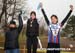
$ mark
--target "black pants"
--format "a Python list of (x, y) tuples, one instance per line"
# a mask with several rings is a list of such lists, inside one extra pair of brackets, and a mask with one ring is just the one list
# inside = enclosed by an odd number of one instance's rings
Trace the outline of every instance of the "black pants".
[[(59, 48), (60, 48), (60, 44), (52, 43), (48, 43), (48, 47), (46, 48), (56, 48), (54, 49)], [(60, 53), (60, 50), (47, 50), (47, 53)]]
[(32, 49), (33, 47), (33, 52), (32, 53), (36, 53), (37, 51), (37, 49), (38, 39), (35, 37), (30, 38), (32, 37), (28, 38), (27, 39), (27, 53), (31, 53), (31, 47)]

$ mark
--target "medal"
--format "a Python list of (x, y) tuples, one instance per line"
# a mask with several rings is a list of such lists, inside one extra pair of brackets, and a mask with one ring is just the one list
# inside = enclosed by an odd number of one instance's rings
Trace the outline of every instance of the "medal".
[(55, 33), (56, 35), (56, 31), (55, 29)]
[(30, 22), (30, 27), (32, 27), (32, 25), (33, 21)]
[(32, 27), (32, 24), (29, 26)]

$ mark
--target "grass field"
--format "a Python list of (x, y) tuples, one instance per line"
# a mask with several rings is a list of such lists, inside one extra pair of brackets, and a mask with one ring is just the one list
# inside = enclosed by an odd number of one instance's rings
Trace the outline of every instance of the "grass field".
[[(63, 38), (61, 38), (61, 47), (64, 48), (70, 48), (69, 45), (69, 44), (73, 44), (73, 49), (72, 47), (70, 51), (61, 51), (61, 53), (75, 53), (75, 41), (73, 41)], [(26, 38), (27, 37), (23, 36), (20, 35), (19, 41), (20, 49), (20, 53), (26, 53)], [(43, 48), (47, 48), (47, 36), (40, 36), (41, 41), (43, 46)], [(0, 47), (4, 47), (4, 36), (0, 36)], [(46, 50), (39, 50), (38, 48), (37, 53), (46, 53)], [(0, 53), (4, 53), (4, 50), (2, 49), (0, 49)], [(39, 44), (38, 47), (39, 49)]]

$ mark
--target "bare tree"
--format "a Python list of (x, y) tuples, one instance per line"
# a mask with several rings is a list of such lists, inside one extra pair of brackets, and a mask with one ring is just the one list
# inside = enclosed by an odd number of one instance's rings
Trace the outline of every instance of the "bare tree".
[[(28, 0), (2, 0), (2, 4), (3, 4), (1, 9), (0, 10), (1, 11), (0, 16), (0, 23), (1, 21), (4, 17), (5, 23), (4, 22), (5, 25), (3, 26), (7, 25), (8, 18), (13, 18), (11, 19), (17, 18), (20, 11), (22, 10), (22, 11), (26, 13), (23, 13), (24, 17), (24, 19), (28, 17), (24, 15), (26, 14), (27, 15), (29, 10), (28, 9), (27, 4), (26, 6), (27, 2), (26, 1)], [(3, 21), (2, 22), (3, 24)]]
[(7, 18), (7, 0), (3, 0), (3, 4), (2, 11), (0, 15), (0, 21), (1, 23), (1, 19), (3, 15), (4, 13), (6, 18)]

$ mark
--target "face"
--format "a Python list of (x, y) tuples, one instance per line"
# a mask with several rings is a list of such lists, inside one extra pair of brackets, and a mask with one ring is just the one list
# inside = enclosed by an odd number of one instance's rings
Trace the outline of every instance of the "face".
[(57, 19), (53, 16), (51, 19), (52, 23), (55, 24), (57, 23), (58, 19)]
[(14, 24), (10, 24), (9, 27), (11, 28), (15, 28), (17, 26)]
[(35, 19), (36, 17), (33, 13), (31, 16), (32, 19)]

